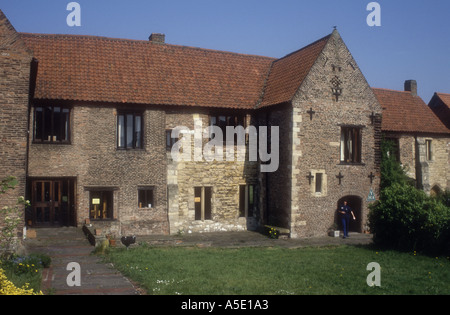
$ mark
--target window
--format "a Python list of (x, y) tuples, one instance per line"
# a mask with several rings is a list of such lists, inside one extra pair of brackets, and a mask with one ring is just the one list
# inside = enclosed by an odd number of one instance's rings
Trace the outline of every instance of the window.
[[(233, 127), (242, 126), (245, 130), (246, 126), (245, 120), (246, 116), (244, 115), (220, 115), (216, 116), (210, 116), (210, 125), (213, 126), (218, 126), (222, 131), (223, 139), (226, 140), (226, 127), (231, 126), (229, 127)], [(234, 144), (237, 144), (238, 134), (234, 133)], [(245, 142), (245, 133), (242, 135), (244, 140)]]
[(90, 191), (90, 219), (97, 219), (101, 220), (106, 219), (113, 219), (113, 191)]
[(256, 202), (256, 196), (255, 185), (240, 185), (239, 188), (239, 216), (242, 217), (253, 217), (253, 214)]
[(306, 177), (310, 178), (310, 188), (311, 196), (314, 197), (319, 197), (319, 198), (328, 196), (327, 195), (327, 175), (325, 171), (325, 169), (318, 169), (314, 170), (314, 169), (310, 171), (311, 175)]
[(321, 173), (316, 173), (315, 178), (315, 193), (322, 193), (322, 184), (323, 174)]
[(173, 146), (179, 139), (175, 138), (172, 137), (172, 129), (168, 130), (166, 130), (166, 150), (170, 152)]
[(195, 215), (195, 220), (212, 220), (212, 187), (195, 187), (194, 190)]
[(142, 149), (142, 136), (143, 134), (142, 129), (143, 123), (143, 117), (142, 113), (126, 113), (118, 113), (118, 149)]
[(426, 157), (428, 161), (431, 161), (433, 159), (432, 144), (432, 140), (427, 140), (425, 141), (426, 147)]
[(340, 161), (343, 163), (361, 163), (361, 128), (355, 127), (341, 127), (341, 145), (340, 143), (341, 156)]
[(153, 208), (155, 207), (154, 198), (154, 187), (142, 187), (138, 188), (138, 204), (139, 208)]
[(57, 106), (39, 106), (35, 107), (34, 120), (34, 142), (57, 143), (69, 143), (70, 125), (70, 109)]

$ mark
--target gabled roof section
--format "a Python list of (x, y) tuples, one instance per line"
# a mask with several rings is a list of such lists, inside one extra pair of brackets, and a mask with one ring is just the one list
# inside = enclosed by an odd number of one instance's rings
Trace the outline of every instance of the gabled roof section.
[(0, 9), (0, 50), (5, 50), (25, 52), (27, 54), (31, 56), (31, 52), (24, 43), (21, 39), (20, 35), (15, 29), (7, 18)]
[(429, 104), (429, 106), (438, 117), (444, 124), (448, 128), (450, 128), (450, 94), (436, 92), (432, 98)]
[(292, 100), (304, 80), (320, 54), (324, 48), (332, 34), (331, 34), (299, 50), (273, 62), (266, 84), (264, 92), (264, 96), (260, 106), (261, 107), (288, 102)]
[(35, 99), (73, 100), (78, 101), (124, 103), (161, 105), (176, 105), (246, 109), (254, 108), (261, 98), (261, 92), (271, 64), (275, 59), (264, 57), (173, 45), (151, 43), (150, 41), (129, 40), (90, 36), (30, 34), (21, 33), (21, 37), (32, 50), (39, 63), (35, 94)]
[(450, 131), (437, 117), (433, 112), (419, 96), (414, 96), (409, 92), (397, 91), (385, 89), (378, 89), (374, 88), (373, 90), (383, 109), (382, 130), (387, 131), (417, 133), (425, 133), (448, 134)]

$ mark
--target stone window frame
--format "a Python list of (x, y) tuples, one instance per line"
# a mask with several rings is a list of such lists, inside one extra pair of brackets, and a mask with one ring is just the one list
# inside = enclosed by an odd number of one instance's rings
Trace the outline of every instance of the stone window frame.
[[(71, 144), (71, 131), (72, 127), (71, 124), (72, 108), (68, 106), (60, 105), (56, 105), (36, 104), (33, 108), (33, 143), (54, 144)], [(64, 120), (60, 120), (60, 129), (65, 129), (65, 133), (66, 139), (58, 140), (57, 136), (61, 137), (61, 134), (57, 135), (55, 133), (55, 108), (59, 108), (61, 114), (64, 114), (64, 110), (68, 116), (66, 120), (67, 125), (63, 126)], [(45, 130), (45, 125), (47, 124), (44, 113), (46, 108), (51, 108), (51, 120), (50, 124), (51, 134), (48, 139), (37, 139), (37, 130), (40, 129), (40, 133), (44, 136)], [(42, 125), (37, 126), (38, 120), (38, 108), (42, 108), (42, 116), (40, 120)]]
[(433, 139), (431, 138), (425, 138), (425, 157), (427, 162), (431, 162), (434, 161), (434, 156), (433, 143)]
[[(343, 124), (339, 125), (340, 129), (340, 147), (339, 158), (340, 164), (351, 165), (364, 165), (362, 160), (363, 154), (362, 155), (363, 145), (363, 131), (366, 126), (358, 125), (347, 125)], [(346, 161), (346, 151), (342, 144), (343, 142), (344, 129), (358, 130), (359, 133), (357, 138), (358, 142), (356, 146), (357, 150), (357, 156), (352, 158), (352, 161), (348, 158)], [(352, 145), (352, 150), (356, 147)], [(352, 151), (352, 155), (356, 153)], [(345, 137), (344, 140), (345, 143)]]
[(172, 150), (174, 144), (178, 141), (179, 141), (179, 138), (176, 138), (172, 137), (172, 133), (173, 129), (165, 129), (165, 137), (166, 151), (169, 152)]
[[(256, 184), (251, 184), (243, 183), (238, 186), (239, 206), (239, 217), (244, 218), (253, 217), (254, 214), (257, 208), (257, 194), (256, 190), (257, 186)], [(253, 194), (251, 196), (251, 190)]]
[[(327, 188), (328, 177), (326, 172), (325, 169), (314, 169), (310, 170), (312, 176), (314, 176), (314, 177), (311, 181), (310, 188), (311, 196), (316, 197), (326, 197), (328, 194), (328, 186)], [(317, 193), (317, 174), (322, 174), (321, 183), (321, 191)]]
[[(213, 221), (213, 206), (214, 186), (193, 186), (194, 208), (194, 221)], [(207, 192), (210, 196), (209, 202), (207, 202)], [(195, 200), (200, 197), (199, 201)], [(197, 191), (200, 190), (200, 193)]]
[[(208, 121), (210, 126), (215, 126), (219, 127), (222, 131), (223, 141), (226, 145), (226, 127), (232, 127), (236, 128), (238, 126), (242, 126), (245, 130), (248, 125), (247, 119), (248, 117), (247, 113), (243, 112), (242, 113), (236, 112), (225, 111), (223, 112), (215, 112), (209, 113), (208, 117)], [(238, 136), (235, 133), (234, 138), (234, 145), (237, 145)], [(248, 136), (249, 135), (245, 134), (245, 143), (249, 142), (248, 141)], [(212, 140), (212, 136), (210, 133), (210, 140)], [(223, 117), (226, 120), (222, 120)], [(222, 121), (222, 123), (219, 122)]]
[[(144, 129), (145, 123), (145, 116), (144, 118), (145, 111), (136, 110), (132, 110), (118, 109), (117, 112), (117, 127), (116, 146), (118, 150), (144, 150), (144, 137), (145, 133)], [(128, 124), (127, 116), (131, 115), (133, 116), (133, 129), (132, 134), (133, 132), (132, 146), (128, 147), (127, 142), (128, 135), (127, 134), (127, 122)], [(140, 136), (138, 141), (136, 135), (136, 118), (140, 116)], [(124, 145), (121, 145), (121, 131), (123, 127), (124, 132)], [(124, 116), (123, 122), (123, 126), (121, 128), (120, 117)]]
[[(156, 208), (156, 186), (138, 186), (137, 190), (138, 192), (138, 202), (137, 204), (139, 209), (152, 209)], [(151, 192), (151, 203), (150, 203), (149, 202), (149, 192)], [(151, 207), (147, 206), (150, 204), (150, 206)]]
[[(98, 188), (94, 189), (89, 189), (89, 218), (92, 220), (105, 221), (114, 219), (114, 190), (105, 188)], [(99, 206), (98, 213), (93, 213), (94, 209), (96, 210), (95, 206), (93, 203), (94, 199), (99, 199)], [(105, 198), (107, 203), (107, 209), (101, 209)], [(103, 213), (101, 213), (106, 211), (106, 216), (103, 217)]]

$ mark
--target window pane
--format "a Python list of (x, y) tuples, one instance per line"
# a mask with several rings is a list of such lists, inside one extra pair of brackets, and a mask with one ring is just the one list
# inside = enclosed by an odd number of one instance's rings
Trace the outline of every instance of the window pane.
[(154, 200), (154, 189), (139, 189), (138, 192), (138, 204), (139, 208), (153, 208), (155, 207)]
[(62, 118), (62, 124), (63, 128), (61, 136), (61, 140), (64, 141), (69, 141), (69, 123), (70, 113), (69, 109), (63, 109)]
[(35, 110), (35, 125), (34, 132), (35, 140), (43, 140), (43, 136), (42, 132), (43, 128), (43, 108), (41, 107), (37, 107)]
[(316, 173), (316, 188), (315, 192), (317, 193), (321, 193), (322, 191), (322, 173)]
[(247, 216), (249, 217), (253, 217), (253, 211), (255, 203), (255, 192), (254, 185), (249, 185), (248, 192), (249, 193), (248, 200), (249, 198), (248, 212)]
[(90, 218), (95, 219), (113, 219), (113, 191), (92, 191), (90, 194)]
[(50, 107), (44, 107), (44, 113), (43, 118), (44, 116), (43, 123), (43, 140), (46, 141), (52, 141), (52, 108)]
[(118, 118), (118, 147), (120, 148), (124, 148), (125, 146), (125, 120), (124, 115), (119, 115)]
[(126, 114), (126, 147), (129, 148), (133, 148), (133, 116), (132, 114), (128, 114), (127, 116)]
[(53, 110), (53, 126), (52, 141), (61, 141), (62, 127), (62, 126), (61, 107), (54, 107)]
[(201, 220), (201, 194), (202, 188), (200, 187), (195, 187), (194, 189), (194, 193), (195, 211), (195, 220)]
[(137, 115), (135, 118), (135, 140), (136, 142), (134, 147), (137, 148), (141, 148), (141, 116)]
[(205, 220), (211, 220), (212, 218), (211, 202), (212, 196), (212, 188), (210, 187), (205, 187), (204, 190), (205, 190), (204, 195), (205, 193), (204, 210), (204, 216)]
[(245, 199), (246, 186), (244, 185), (240, 185), (239, 188), (239, 217), (245, 217)]

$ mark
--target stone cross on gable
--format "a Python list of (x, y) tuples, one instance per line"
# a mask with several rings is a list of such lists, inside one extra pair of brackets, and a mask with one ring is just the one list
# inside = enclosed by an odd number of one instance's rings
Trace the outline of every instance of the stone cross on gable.
[(309, 176), (305, 176), (309, 179), (309, 184), (311, 184), (311, 182), (314, 178), (314, 177), (310, 171)]
[(313, 116), (316, 112), (312, 110), (314, 109), (310, 108), (310, 110), (306, 112), (310, 115), (310, 119), (312, 122)]

